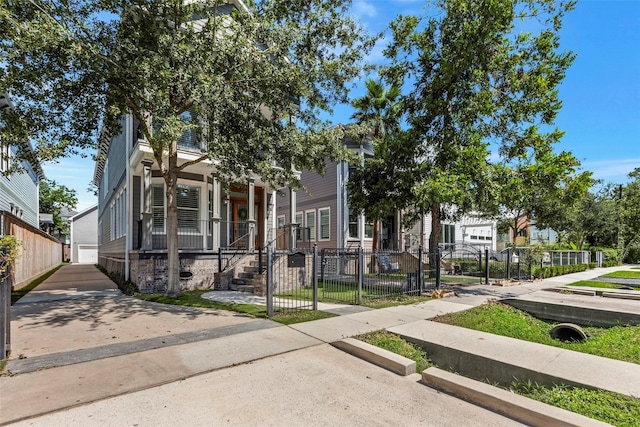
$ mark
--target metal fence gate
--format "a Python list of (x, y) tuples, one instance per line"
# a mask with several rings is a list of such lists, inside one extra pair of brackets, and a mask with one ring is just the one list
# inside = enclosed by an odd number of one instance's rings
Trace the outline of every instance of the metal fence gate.
[(270, 245), (267, 249), (267, 308), (268, 316), (272, 317), (275, 313), (289, 311), (317, 309), (318, 295), (317, 250), (314, 246), (313, 252), (289, 251), (277, 251)]

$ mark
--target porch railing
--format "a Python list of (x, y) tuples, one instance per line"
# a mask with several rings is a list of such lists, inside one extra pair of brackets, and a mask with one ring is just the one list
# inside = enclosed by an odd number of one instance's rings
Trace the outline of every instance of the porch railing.
[[(203, 220), (179, 219), (177, 233), (179, 250), (214, 250), (213, 233), (216, 220)], [(224, 250), (245, 250), (249, 248), (249, 221), (238, 222), (226, 221), (219, 221), (220, 248)], [(156, 250), (167, 249), (167, 237), (166, 218), (153, 218), (151, 230), (151, 249)], [(135, 248), (142, 249), (144, 227), (141, 220), (137, 221)]]

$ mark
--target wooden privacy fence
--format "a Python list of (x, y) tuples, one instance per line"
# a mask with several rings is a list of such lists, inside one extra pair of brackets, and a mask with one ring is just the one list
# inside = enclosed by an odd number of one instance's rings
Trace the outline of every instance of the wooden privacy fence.
[(1, 235), (13, 235), (21, 244), (19, 250), (19, 255), (12, 269), (12, 285), (14, 289), (18, 289), (26, 285), (31, 281), (40, 275), (48, 271), (62, 262), (63, 258), (63, 245), (60, 241), (16, 217), (5, 211), (0, 211)]

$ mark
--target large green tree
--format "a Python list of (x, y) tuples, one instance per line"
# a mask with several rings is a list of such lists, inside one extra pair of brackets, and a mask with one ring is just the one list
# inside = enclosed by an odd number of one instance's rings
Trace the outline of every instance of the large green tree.
[(76, 208), (78, 201), (76, 191), (58, 183), (52, 180), (41, 180), (39, 186), (39, 209), (41, 213), (53, 214), (53, 226), (42, 225), (43, 230), (52, 230), (58, 234), (58, 236), (67, 235), (69, 226), (67, 222), (62, 218), (61, 214), (64, 208), (71, 210)]
[[(618, 244), (619, 256), (620, 261), (631, 262), (637, 262), (640, 258), (640, 168), (637, 168), (628, 174), (630, 180), (625, 186), (620, 186), (617, 193), (619, 216)], [(634, 254), (633, 258), (629, 254)]]
[[(107, 136), (118, 133), (118, 118), (130, 112), (141, 125), (141, 131), (150, 146), (165, 183), (167, 204), (168, 264), (168, 294), (179, 295), (176, 188), (178, 172), (195, 163), (211, 160), (223, 177), (232, 180), (256, 173), (273, 185), (298, 185), (295, 169), (324, 171), (325, 159), (344, 158), (343, 129), (330, 127), (316, 118), (321, 111), (329, 111), (335, 102), (348, 102), (348, 84), (361, 70), (360, 62), (375, 42), (349, 15), (350, 0), (252, 0), (245, 4), (235, 0), (31, 0), (6, 0), (1, 7), (0, 87), (12, 93), (17, 107), (12, 134), (30, 135), (41, 158), (54, 157), (94, 144), (100, 130)], [(204, 147), (200, 157), (184, 163), (178, 159), (178, 139), (187, 131), (198, 137)]]
[(407, 213), (413, 213), (416, 219), (430, 212), (433, 221), (428, 245), (432, 251), (440, 241), (442, 218), (453, 217), (497, 199), (497, 183), (492, 183), (489, 165), (493, 162), (509, 162), (516, 157), (526, 157), (531, 151), (546, 152), (563, 134), (552, 128), (557, 113), (561, 106), (557, 89), (574, 57), (571, 53), (559, 51), (558, 33), (564, 13), (573, 6), (573, 2), (559, 3), (554, 0), (438, 0), (431, 3), (425, 17), (401, 16), (392, 23), (393, 41), (385, 51), (393, 63), (384, 73), (390, 80), (407, 82), (412, 88), (405, 102), (409, 123), (417, 137), (413, 197), (407, 201)]
[[(513, 159), (508, 163), (493, 164), (490, 172), (495, 198), (490, 201), (496, 205), (492, 208), (485, 203), (486, 208), (496, 213), (498, 217), (507, 221), (513, 236), (518, 236), (520, 231), (526, 227), (530, 220), (534, 220), (539, 228), (550, 227), (558, 231), (568, 226), (567, 221), (574, 208), (579, 205), (593, 183), (590, 172), (578, 172), (579, 163), (571, 153), (565, 152), (556, 155), (550, 149), (543, 151), (530, 150), (531, 154)], [(579, 241), (584, 242), (584, 233)]]

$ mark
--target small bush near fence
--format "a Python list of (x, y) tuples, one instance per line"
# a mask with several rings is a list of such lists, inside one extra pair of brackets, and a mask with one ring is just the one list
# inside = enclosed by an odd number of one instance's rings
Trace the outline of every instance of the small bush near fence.
[(543, 279), (557, 276), (567, 274), (579, 272), (588, 270), (591, 266), (587, 264), (573, 264), (571, 265), (564, 265), (541, 267), (536, 267), (538, 266), (532, 268), (532, 277), (539, 279)]
[(100, 264), (96, 264), (97, 268), (106, 275), (117, 285), (119, 289), (123, 294), (131, 296), (139, 292), (138, 286), (129, 281), (125, 281), (124, 277), (120, 273), (116, 272), (107, 272)]

